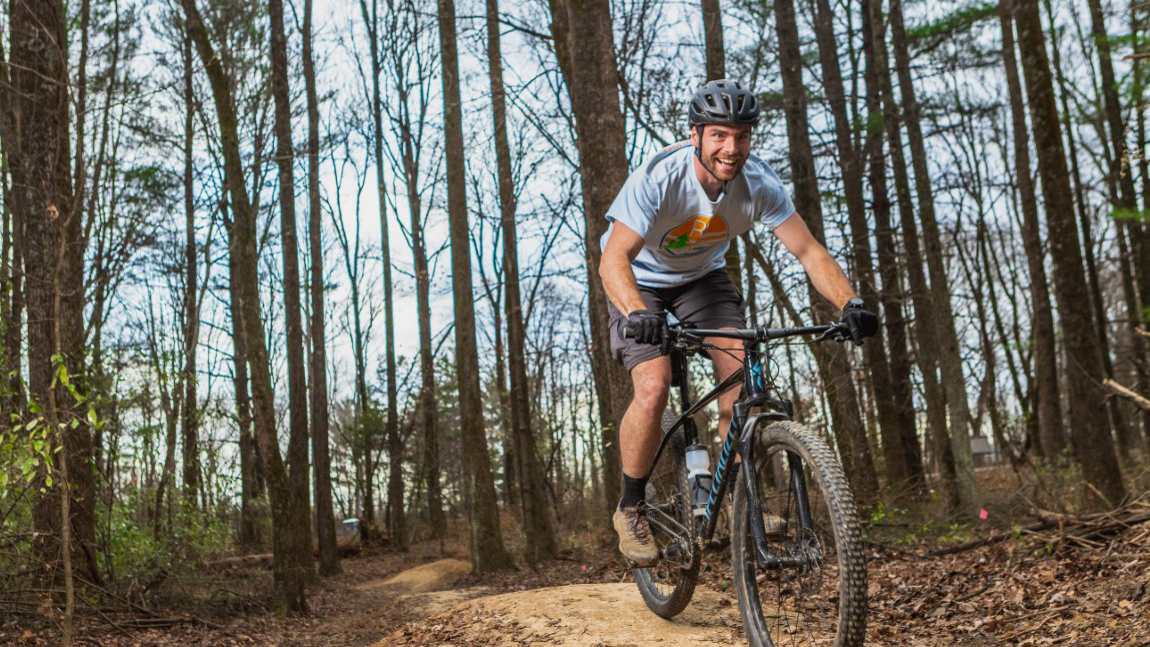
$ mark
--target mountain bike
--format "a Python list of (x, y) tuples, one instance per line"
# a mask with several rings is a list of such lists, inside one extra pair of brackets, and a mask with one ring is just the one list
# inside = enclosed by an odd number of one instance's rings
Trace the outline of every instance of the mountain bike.
[[(802, 645), (862, 646), (866, 619), (866, 564), (854, 500), (842, 470), (828, 444), (814, 431), (793, 421), (793, 404), (782, 396), (768, 373), (770, 342), (816, 334), (814, 342), (850, 339), (845, 324), (806, 327), (705, 330), (680, 323), (666, 327), (662, 350), (672, 358), (672, 389), (679, 391), (680, 414), (664, 414), (664, 435), (655, 457), (646, 492), (648, 520), (661, 557), (654, 567), (633, 569), (643, 599), (654, 613), (668, 619), (683, 611), (693, 595), (703, 555), (714, 535), (729, 483), (734, 482), (731, 521), (733, 583), (748, 641), (754, 647)], [(732, 352), (706, 341), (710, 337), (742, 342), (743, 367), (692, 403), (688, 359), (695, 354), (710, 349)], [(724, 392), (737, 386), (742, 390), (733, 407), (733, 418), (712, 477), (693, 416)]]

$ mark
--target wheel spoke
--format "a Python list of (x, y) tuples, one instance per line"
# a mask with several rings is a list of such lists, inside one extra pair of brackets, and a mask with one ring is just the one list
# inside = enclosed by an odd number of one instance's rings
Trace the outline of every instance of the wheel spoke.
[(651, 568), (635, 569), (636, 580), (646, 603), (658, 615), (669, 618), (681, 612), (692, 596), (699, 566), (699, 555), (692, 549), (690, 501), (687, 497), (687, 476), (681, 432), (675, 432), (648, 482), (646, 496), (649, 522), (654, 540), (661, 556), (660, 562)]

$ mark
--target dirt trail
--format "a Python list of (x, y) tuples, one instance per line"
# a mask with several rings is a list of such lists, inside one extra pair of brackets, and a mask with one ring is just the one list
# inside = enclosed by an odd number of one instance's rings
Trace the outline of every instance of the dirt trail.
[(407, 618), (426, 618), (443, 612), (462, 602), (492, 593), (489, 587), (470, 587), (456, 588), (457, 583), (469, 575), (471, 568), (470, 563), (457, 559), (442, 559), (405, 570), (391, 577), (363, 582), (352, 587), (355, 591), (368, 592), (389, 596), (389, 604), (403, 608)]
[(472, 644), (517, 646), (524, 645), (640, 647), (685, 645), (709, 647), (732, 644), (738, 640), (739, 615), (729, 596), (705, 589), (698, 590), (688, 608), (672, 621), (663, 620), (650, 612), (643, 602), (634, 583), (582, 584), (531, 590), (477, 598), (458, 605), (432, 619), (419, 623), (418, 632), (406, 628), (377, 643), (374, 647), (389, 647), (401, 645), (467, 645)]
[(387, 579), (370, 581), (353, 586), (356, 590), (365, 591), (376, 589), (390, 589), (397, 592), (416, 593), (425, 593), (449, 588), (469, 574), (471, 567), (469, 563), (456, 559), (443, 559), (409, 569)]

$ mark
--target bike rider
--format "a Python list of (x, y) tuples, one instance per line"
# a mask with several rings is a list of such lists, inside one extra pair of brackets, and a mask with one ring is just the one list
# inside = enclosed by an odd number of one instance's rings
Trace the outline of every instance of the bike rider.
[[(842, 311), (842, 317), (856, 343), (877, 332), (878, 320), (859, 299), (837, 262), (813, 236), (795, 209), (779, 178), (764, 160), (749, 153), (752, 127), (758, 123), (760, 111), (755, 95), (736, 80), (713, 80), (700, 87), (691, 98), (689, 109), (690, 140), (672, 145), (632, 172), (606, 215), (611, 224), (601, 241), (603, 251), (599, 270), (608, 299), (611, 351), (630, 371), (635, 393), (619, 427), (623, 474), (622, 497), (613, 518), (623, 555), (637, 566), (651, 566), (659, 559), (645, 513), (645, 489), (650, 465), (662, 436), (661, 417), (667, 403), (671, 377), (670, 360), (659, 350), (665, 324), (662, 313), (668, 309), (679, 319), (707, 329), (746, 328), (743, 298), (725, 270), (724, 255), (732, 241), (758, 221), (766, 224), (803, 267), (816, 290)], [(742, 351), (710, 351), (720, 381), (741, 368)], [(725, 439), (738, 389), (732, 389), (719, 398), (720, 430)], [(624, 323), (634, 331), (632, 339), (622, 336)]]

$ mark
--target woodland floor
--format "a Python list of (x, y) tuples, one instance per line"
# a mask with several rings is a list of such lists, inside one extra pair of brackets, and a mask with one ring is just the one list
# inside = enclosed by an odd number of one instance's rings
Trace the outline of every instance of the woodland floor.
[[(419, 543), (409, 553), (369, 552), (342, 561), (343, 573), (325, 580), (310, 592), (311, 616), (285, 619), (267, 612), (271, 575), (257, 566), (185, 576), (164, 586), (162, 605), (153, 604), (151, 614), (110, 607), (82, 610), (77, 644), (109, 647), (187, 645), (379, 646), (428, 645), (477, 646), (573, 645), (616, 647), (745, 645), (737, 604), (729, 587), (729, 566), (723, 551), (708, 555), (692, 605), (672, 622), (659, 619), (645, 608), (632, 577), (612, 551), (613, 534), (599, 529), (566, 536), (564, 558), (520, 570), (477, 578), (470, 576), (466, 553), (457, 540), (441, 552), (437, 542)], [(887, 541), (893, 527), (905, 538), (907, 522), (875, 523), (868, 536), (869, 586), (868, 645), (962, 646), (1001, 645), (1150, 646), (1150, 523), (1137, 520), (1138, 515), (1150, 518), (1150, 504), (1144, 499), (1134, 505), (1134, 524), (1116, 524), (1106, 518), (1075, 524), (1048, 517), (1046, 527), (1032, 531), (1006, 530), (1005, 539), (959, 550), (984, 538), (1004, 537), (988, 523), (957, 536), (917, 543)], [(55, 643), (51, 620), (26, 614), (15, 618), (0, 615), (0, 645), (39, 645)], [(162, 628), (140, 628), (153, 620)]]

